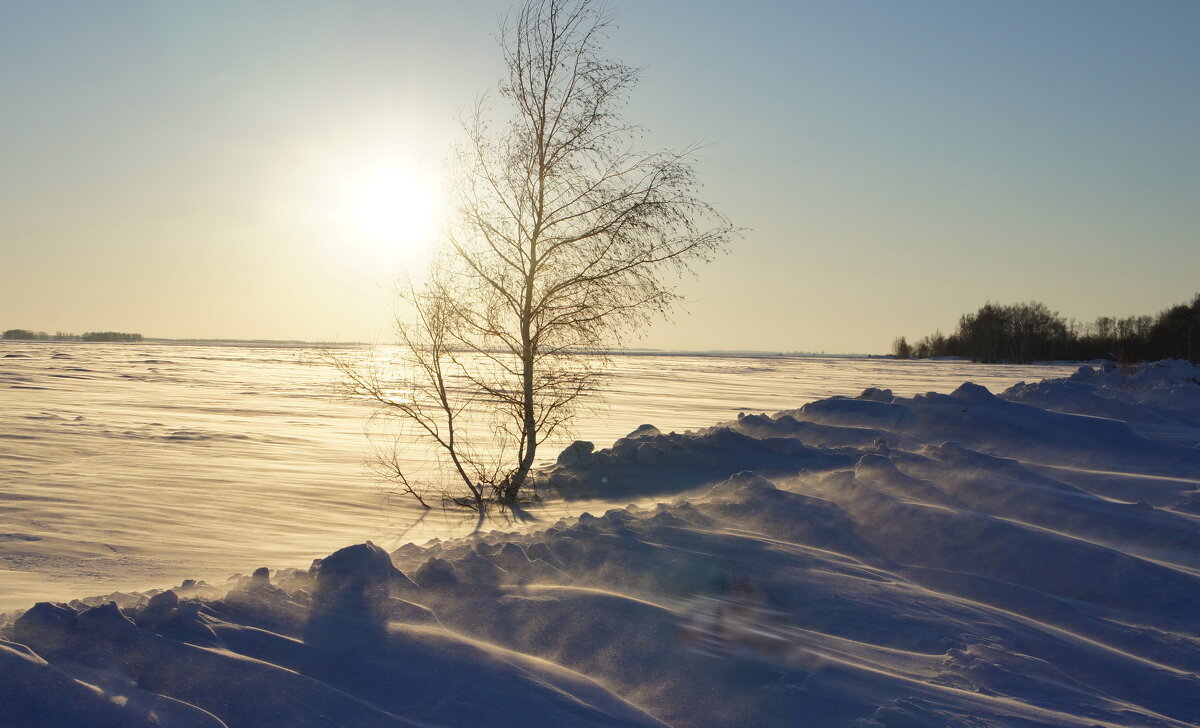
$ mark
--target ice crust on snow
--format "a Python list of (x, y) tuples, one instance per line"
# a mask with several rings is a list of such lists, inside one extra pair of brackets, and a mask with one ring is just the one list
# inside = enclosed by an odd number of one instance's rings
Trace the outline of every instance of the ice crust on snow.
[(1191, 726), (1200, 719), (1200, 563), (1200, 455), (1193, 427), (1200, 417), (1199, 371), (1178, 362), (1126, 372), (1099, 365), (1062, 379), (1015, 386), (997, 395), (969, 382), (949, 393), (897, 396), (880, 388), (680, 434), (644, 426), (602, 450), (577, 443), (540, 477), (546, 495), (639, 501), (520, 531), (494, 531), (386, 551), (368, 541), (341, 549), (304, 570), (255, 570), (220, 589), (196, 582), (153, 594), (37, 605), (21, 614), (0, 634), (0, 714), (23, 725), (493, 725), (842, 726), (860, 728), (927, 726)]

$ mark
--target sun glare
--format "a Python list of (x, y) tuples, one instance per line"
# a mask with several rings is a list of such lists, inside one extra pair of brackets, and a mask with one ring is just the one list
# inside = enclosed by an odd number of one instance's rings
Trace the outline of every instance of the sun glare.
[(401, 254), (418, 252), (428, 246), (435, 230), (436, 210), (436, 185), (432, 180), (423, 179), (404, 167), (391, 167), (376, 171), (357, 184), (350, 185), (345, 206), (346, 221), (350, 231), (366, 243), (387, 254)]

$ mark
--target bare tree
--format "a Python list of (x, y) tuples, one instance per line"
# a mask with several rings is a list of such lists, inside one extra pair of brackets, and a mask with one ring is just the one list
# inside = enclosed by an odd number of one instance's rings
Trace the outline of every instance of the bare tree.
[[(541, 443), (565, 430), (581, 399), (596, 388), (601, 347), (619, 344), (623, 336), (670, 309), (678, 296), (664, 278), (708, 259), (726, 245), (735, 231), (724, 218), (699, 198), (693, 163), (695, 150), (645, 152), (637, 149), (642, 129), (625, 121), (620, 114), (640, 70), (603, 57), (600, 47), (613, 17), (593, 0), (529, 0), (502, 28), (501, 45), (509, 76), (500, 82), (499, 96), (513, 111), (507, 122), (495, 123), (484, 100), (464, 124), (468, 141), (457, 153), (456, 214), (429, 281), (405, 294), (414, 318), (398, 325), (409, 377), (398, 392), (365, 375), (349, 373), (357, 391), (408, 422), (435, 444), (464, 490), (450, 502), (479, 509), (516, 503), (527, 484)], [(395, 458), (391, 476), (423, 504), (429, 491), (412, 485)], [(486, 446), (466, 434), (481, 415), (486, 421)]]

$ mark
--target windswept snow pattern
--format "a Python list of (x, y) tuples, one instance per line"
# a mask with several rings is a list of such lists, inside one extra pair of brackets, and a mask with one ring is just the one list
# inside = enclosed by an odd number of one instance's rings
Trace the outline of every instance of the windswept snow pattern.
[[(410, 539), (469, 532), (436, 514), (426, 518), (407, 500), (389, 498), (366, 464), (374, 451), (363, 432), (370, 408), (337, 397), (337, 374), (331, 367), (311, 365), (311, 351), (285, 347), (0, 341), (0, 611), (86, 594), (145, 589), (190, 578), (217, 580), (257, 564), (296, 568), (345, 544), (370, 540), (392, 549)], [(734, 417), (739, 410), (768, 411), (836, 394), (854, 394), (866, 384), (885, 383), (913, 392), (954, 387), (965, 378), (984, 376), (993, 387), (1070, 371), (1073, 367), (985, 367), (966, 363), (772, 357), (620, 356), (605, 379), (605, 398), (577, 423), (577, 436), (609, 443), (646, 418), (680, 431)], [(404, 450), (405, 463), (418, 478), (432, 475), (420, 449)], [(570, 439), (543, 448), (550, 461)]]
[(1014, 726), (1192, 726), (1200, 723), (1200, 453), (1192, 427), (1200, 414), (1197, 369), (1172, 362), (1130, 374), (1088, 368), (1069, 378), (1013, 387), (997, 396), (976, 384), (906, 398), (878, 388), (678, 435), (644, 425), (606, 449), (574, 444), (540, 475), (546, 498), (627, 498), (638, 503), (523, 530), (404, 545), (390, 554), (369, 541), (341, 549), (303, 569), (261, 569), (217, 587), (189, 580), (174, 589), (38, 605), (8, 619), (0, 646), (0, 721), (15, 725), (177, 726), (803, 726), (873, 728)]

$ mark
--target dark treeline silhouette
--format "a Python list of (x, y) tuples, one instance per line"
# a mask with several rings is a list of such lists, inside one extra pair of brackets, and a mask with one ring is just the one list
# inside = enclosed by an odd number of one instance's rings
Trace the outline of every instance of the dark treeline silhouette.
[(143, 339), (142, 335), (137, 333), (129, 333), (106, 331), (108, 332), (89, 332), (82, 334), (81, 341), (98, 342), (137, 342)]
[(1200, 293), (1188, 304), (1175, 305), (1154, 315), (1131, 316), (1126, 318), (1101, 317), (1087, 324), (1065, 319), (1041, 302), (1002, 305), (989, 302), (974, 313), (961, 316), (955, 331), (948, 336), (939, 331), (911, 344), (902, 336), (893, 341), (892, 354), (898, 358), (962, 357), (985, 363), (1025, 363), (1042, 360), (1074, 360), (1111, 359), (1121, 363), (1174, 358), (1200, 363)]
[(6, 340), (39, 340), (62, 341), (109, 342), (138, 342), (143, 340), (143, 336), (138, 333), (130, 333), (109, 331), (105, 332), (87, 332), (82, 335), (58, 331), (52, 335), (44, 331), (34, 331), (22, 329), (12, 329), (3, 331), (2, 338)]

